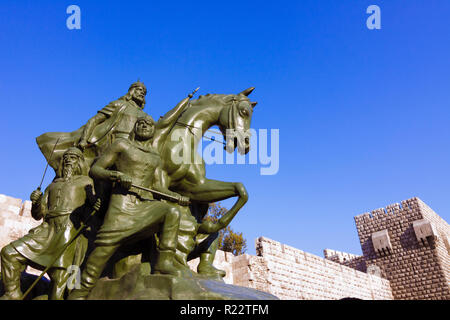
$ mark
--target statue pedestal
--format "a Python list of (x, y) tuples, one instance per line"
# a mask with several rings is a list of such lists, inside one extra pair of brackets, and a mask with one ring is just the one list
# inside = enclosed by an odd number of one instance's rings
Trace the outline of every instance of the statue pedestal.
[(104, 278), (100, 279), (88, 297), (88, 300), (279, 300), (274, 295), (264, 292), (249, 288), (226, 284), (221, 280), (214, 280), (202, 278), (201, 276), (196, 276), (189, 278), (182, 278), (169, 275), (150, 275), (138, 266), (119, 279), (110, 279)]

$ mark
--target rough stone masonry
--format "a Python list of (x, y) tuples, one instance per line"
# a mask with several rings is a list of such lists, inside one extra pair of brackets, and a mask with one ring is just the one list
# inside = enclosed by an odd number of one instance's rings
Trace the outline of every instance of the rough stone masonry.
[[(450, 299), (450, 226), (417, 197), (370, 212), (356, 216), (355, 221), (362, 248), (363, 255), (360, 256), (328, 249), (324, 250), (325, 259), (267, 238), (261, 237), (256, 240), (256, 256), (245, 254), (236, 257), (230, 253), (221, 251), (217, 253), (214, 265), (227, 271), (224, 282), (244, 286), (268, 292), (277, 296), (281, 299), (304, 300), (311, 300), (355, 298), (369, 300), (412, 299)], [(18, 238), (40, 223), (32, 218), (30, 212), (31, 202), (0, 195), (0, 243), (1, 247)], [(189, 264), (194, 271), (199, 260), (192, 260)], [(28, 267), (27, 272), (37, 274), (39, 272)]]

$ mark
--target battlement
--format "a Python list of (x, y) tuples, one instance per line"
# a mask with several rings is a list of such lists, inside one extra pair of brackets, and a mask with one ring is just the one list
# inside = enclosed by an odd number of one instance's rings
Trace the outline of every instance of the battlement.
[[(247, 286), (254, 286), (253, 282), (258, 281), (258, 288), (271, 293), (282, 299), (312, 299), (316, 300), (325, 299), (341, 299), (349, 297), (363, 299), (373, 299), (377, 300), (392, 299), (392, 294), (389, 281), (378, 276), (366, 273), (338, 262), (317, 256), (265, 237), (260, 237), (256, 240), (257, 256), (249, 261), (248, 267), (254, 275), (250, 280), (241, 284)], [(331, 250), (325, 250), (327, 255), (347, 256), (351, 261), (356, 261), (362, 257)], [(258, 270), (254, 266), (259, 266)]]
[(361, 258), (361, 256), (344, 252), (339, 251), (330, 249), (324, 249), (324, 257), (329, 260), (341, 263), (348, 262), (349, 262), (356, 259)]
[(373, 221), (375, 219), (380, 219), (391, 216), (400, 214), (403, 211), (407, 211), (409, 212), (418, 207), (422, 204), (425, 205), (418, 197), (414, 197), (407, 200), (403, 200), (401, 203), (397, 203), (391, 204), (385, 207), (377, 209), (358, 215), (354, 217), (356, 224), (360, 223)]

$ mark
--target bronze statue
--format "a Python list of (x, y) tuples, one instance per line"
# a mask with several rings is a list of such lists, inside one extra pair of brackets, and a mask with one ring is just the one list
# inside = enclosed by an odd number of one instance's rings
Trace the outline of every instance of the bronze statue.
[(66, 245), (76, 232), (76, 227), (92, 207), (98, 208), (100, 205), (93, 193), (93, 180), (84, 174), (84, 158), (82, 152), (76, 148), (70, 148), (65, 151), (60, 164), (57, 176), (47, 188), (44, 194), (38, 189), (31, 194), (32, 207), (31, 211), (33, 218), (37, 220), (44, 219), (41, 225), (31, 230), (28, 234), (4, 247), (1, 252), (1, 270), (5, 293), (2, 299), (22, 299), (22, 293), (20, 287), (20, 274), (29, 265), (42, 270), (50, 266), (48, 274), (51, 280), (51, 291), (48, 298), (62, 300), (64, 296), (69, 275), (68, 267), (72, 265), (78, 266), (82, 263), (87, 247), (87, 239), (82, 235), (76, 238), (56, 261), (51, 265), (60, 249)]
[(189, 204), (189, 199), (169, 190), (162, 186), (162, 162), (159, 154), (152, 146), (152, 138), (154, 134), (154, 121), (150, 116), (139, 117), (135, 125), (134, 130), (129, 139), (118, 138), (104, 153), (96, 162), (91, 169), (90, 173), (94, 178), (109, 181), (115, 184), (113, 188), (109, 206), (102, 226), (98, 232), (95, 242), (96, 247), (89, 257), (81, 277), (81, 289), (72, 291), (70, 299), (81, 299), (86, 297), (97, 281), (111, 256), (118, 250), (121, 245), (148, 238), (155, 233), (160, 233), (158, 248), (159, 256), (153, 270), (154, 273), (169, 274), (175, 276), (182, 275), (173, 264), (177, 241), (177, 237), (180, 219), (180, 211), (172, 205), (155, 199), (152, 193), (144, 190), (150, 188), (168, 196), (169, 201), (175, 199), (181, 205)]
[[(236, 95), (208, 94), (190, 102), (189, 107), (183, 112), (169, 132), (167, 138), (158, 140), (153, 144), (159, 150), (164, 161), (163, 172), (168, 174), (163, 179), (170, 189), (190, 198), (193, 203), (189, 212), (185, 209), (180, 209), (182, 213), (180, 233), (176, 260), (187, 268), (187, 260), (200, 256), (200, 261), (197, 271), (201, 274), (212, 276), (225, 276), (224, 272), (212, 266), (217, 248), (216, 232), (228, 225), (237, 213), (248, 200), (248, 194), (242, 183), (223, 182), (206, 178), (206, 174), (204, 161), (196, 161), (200, 156), (196, 154), (199, 141), (207, 130), (213, 126), (218, 126), (226, 142), (226, 151), (232, 153), (236, 147), (241, 154), (247, 154), (251, 148), (249, 138), (237, 139), (227, 139), (227, 130), (235, 130), (239, 132), (245, 132), (249, 130), (254, 107), (258, 103), (249, 101), (248, 96), (255, 88), (249, 88)], [(237, 201), (224, 217), (219, 220), (218, 224), (213, 225), (208, 222), (202, 223), (208, 209), (208, 204), (230, 198), (235, 196), (239, 197)], [(181, 150), (187, 151), (190, 155), (188, 163), (175, 161), (178, 155), (180, 142), (179, 135), (183, 144)]]
[[(191, 274), (187, 261), (200, 256), (197, 273), (208, 278), (222, 278), (226, 273), (212, 266), (218, 245), (217, 232), (227, 226), (247, 201), (248, 195), (243, 183), (227, 182), (207, 179), (203, 160), (196, 154), (199, 142), (205, 132), (212, 126), (218, 126), (226, 142), (225, 150), (231, 154), (237, 148), (241, 154), (248, 153), (250, 148), (249, 137), (228, 137), (229, 130), (235, 130), (242, 133), (248, 131), (256, 102), (251, 102), (248, 97), (255, 88), (249, 88), (238, 94), (208, 94), (191, 101), (194, 92), (180, 102), (156, 122), (143, 111), (147, 90), (144, 84), (139, 81), (130, 86), (127, 94), (103, 108), (80, 129), (69, 133), (46, 133), (35, 139), (48, 162), (57, 172), (64, 149), (78, 146), (82, 152), (96, 187), (107, 186), (96, 189), (108, 205), (105, 218), (96, 238), (94, 251), (89, 256), (82, 274), (82, 289), (73, 291), (70, 297), (74, 299), (86, 298), (107, 265), (108, 260), (120, 247), (140, 241), (157, 243), (158, 251), (154, 247), (152, 253), (152, 271), (176, 277), (184, 277)], [(223, 200), (232, 197), (239, 197), (231, 209), (217, 222), (204, 221), (209, 203)], [(180, 152), (189, 154), (187, 160), (179, 162)], [(125, 273), (133, 266), (125, 264)]]
[[(249, 139), (226, 139), (227, 130), (236, 130), (242, 132), (249, 130), (252, 115), (256, 102), (251, 102), (248, 96), (255, 88), (249, 88), (237, 95), (209, 94), (187, 104), (185, 100), (159, 120), (155, 127), (153, 146), (160, 152), (163, 161), (162, 180), (165, 187), (190, 198), (192, 203), (190, 207), (179, 207), (181, 218), (176, 255), (176, 264), (179, 269), (189, 273), (187, 261), (199, 257), (200, 261), (197, 270), (199, 274), (215, 278), (225, 276), (225, 272), (212, 266), (218, 245), (217, 237), (218, 231), (227, 226), (242, 207), (248, 201), (248, 194), (242, 183), (233, 183), (207, 179), (204, 162), (199, 155), (194, 155), (197, 151), (199, 142), (205, 132), (211, 127), (217, 125), (227, 141), (226, 150), (231, 153), (237, 147), (240, 153), (244, 154), (249, 152), (250, 146)], [(208, 221), (203, 221), (208, 209), (208, 203), (220, 201), (238, 195), (238, 200), (225, 216), (216, 223)], [(180, 151), (189, 153), (187, 161), (176, 161), (184, 156), (179, 156)], [(186, 105), (185, 109), (180, 109), (179, 105)]]

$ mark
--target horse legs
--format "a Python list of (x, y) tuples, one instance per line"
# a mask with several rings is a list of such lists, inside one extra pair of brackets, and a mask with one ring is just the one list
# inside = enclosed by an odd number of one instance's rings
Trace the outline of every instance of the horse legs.
[[(195, 246), (187, 257), (187, 261), (197, 258), (201, 258), (197, 267), (197, 273), (208, 276), (221, 278), (227, 275), (225, 271), (215, 268), (213, 264), (216, 252), (219, 246), (219, 233), (216, 232), (211, 234), (200, 233), (195, 236)], [(209, 204), (207, 203), (194, 202), (190, 207), (190, 211), (193, 216), (196, 217), (197, 221), (202, 221), (208, 212)]]
[[(204, 178), (198, 185), (191, 186), (181, 191), (184, 195), (189, 197), (193, 201), (208, 203), (215, 202), (227, 199), (231, 197), (238, 196), (239, 198), (230, 210), (220, 219), (220, 223), (224, 226), (228, 225), (237, 213), (248, 200), (248, 195), (245, 188), (242, 183), (236, 183), (226, 182), (208, 179)], [(225, 277), (225, 271), (217, 269), (212, 265), (218, 245), (218, 241), (217, 232), (210, 234), (203, 234), (197, 238), (205, 243), (200, 244), (198, 248), (200, 258), (200, 262), (197, 270), (199, 274), (204, 274), (210, 276), (214, 276)]]
[(196, 184), (187, 186), (184, 188), (177, 188), (182, 194), (188, 197), (193, 201), (204, 202), (208, 203), (220, 201), (236, 196), (240, 197), (229, 211), (230, 212), (237, 213), (248, 200), (248, 195), (246, 190), (242, 183), (226, 182), (204, 178)]

